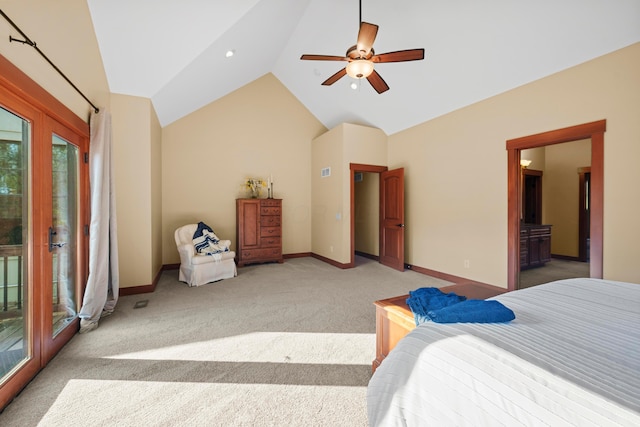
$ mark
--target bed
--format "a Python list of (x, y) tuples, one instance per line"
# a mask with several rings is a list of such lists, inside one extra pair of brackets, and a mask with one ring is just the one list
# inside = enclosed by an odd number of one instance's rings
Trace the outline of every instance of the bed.
[(640, 284), (581, 278), (562, 280), (512, 292), (493, 297), (514, 311), (516, 319), (509, 323), (495, 324), (475, 324), (467, 323), (447, 324), (425, 323), (417, 327), (398, 343), (377, 369), (371, 379), (367, 390), (368, 419), (371, 426), (537, 426), (541, 425), (558, 426), (640, 426)]

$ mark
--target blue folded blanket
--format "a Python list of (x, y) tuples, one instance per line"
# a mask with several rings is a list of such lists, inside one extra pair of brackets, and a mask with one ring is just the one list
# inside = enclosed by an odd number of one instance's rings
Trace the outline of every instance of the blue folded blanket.
[(498, 301), (494, 300), (467, 300), (456, 304), (439, 309), (428, 311), (427, 315), (433, 322), (442, 323), (495, 323), (508, 322), (516, 318), (512, 310), (508, 308)]
[(507, 322), (515, 319), (515, 313), (498, 301), (492, 300), (469, 300), (464, 296), (460, 296), (454, 293), (444, 294), (440, 289), (432, 287), (415, 289), (409, 292), (409, 298), (405, 301), (414, 315), (416, 326), (422, 323), (430, 321), (441, 323), (498, 323)]
[(428, 312), (433, 310), (437, 310), (460, 302), (467, 299), (463, 296), (459, 296), (454, 293), (445, 294), (437, 288), (431, 287), (424, 287), (409, 292), (409, 297), (406, 301), (412, 312), (417, 325), (426, 321), (429, 321)]

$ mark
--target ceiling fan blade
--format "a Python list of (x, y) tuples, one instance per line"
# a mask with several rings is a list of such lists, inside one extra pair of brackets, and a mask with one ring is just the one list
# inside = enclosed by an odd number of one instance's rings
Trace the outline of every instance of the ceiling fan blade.
[(379, 54), (373, 56), (370, 60), (375, 63), (405, 62), (406, 61), (420, 60), (424, 59), (424, 49), (420, 48), (421, 49), (413, 49), (397, 51)]
[(374, 70), (367, 78), (367, 79), (372, 86), (377, 92), (379, 94), (380, 94), (390, 89), (389, 88), (389, 87), (379, 74)]
[(315, 60), (336, 61), (348, 61), (348, 58), (343, 56), (320, 55), (311, 54), (303, 54), (300, 59), (303, 60)]
[(367, 57), (372, 49), (377, 33), (378, 29), (377, 25), (365, 22), (361, 22), (356, 45), (358, 50), (361, 54), (361, 57)]
[(322, 85), (327, 85), (325, 86), (331, 85), (337, 81), (341, 78), (346, 75), (346, 68), (342, 68), (337, 72), (322, 83)]

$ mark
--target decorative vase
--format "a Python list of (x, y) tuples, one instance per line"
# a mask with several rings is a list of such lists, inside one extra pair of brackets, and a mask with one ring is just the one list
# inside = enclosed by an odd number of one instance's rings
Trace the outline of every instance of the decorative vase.
[(260, 187), (256, 187), (255, 189), (251, 189), (250, 192), (250, 197), (253, 198), (259, 198), (261, 193), (261, 191)]

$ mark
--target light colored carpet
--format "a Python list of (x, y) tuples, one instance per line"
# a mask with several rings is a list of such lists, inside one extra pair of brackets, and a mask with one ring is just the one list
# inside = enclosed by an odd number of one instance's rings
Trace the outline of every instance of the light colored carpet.
[[(445, 286), (451, 283), (410, 271), (398, 272), (365, 258), (357, 257), (357, 268), (343, 271), (313, 258), (290, 259), (283, 264), (268, 264), (240, 268), (238, 277), (192, 289), (177, 281), (177, 271), (164, 272), (155, 293), (122, 297), (114, 314), (102, 320), (97, 330), (75, 337), (0, 415), (0, 426), (116, 425), (125, 426), (366, 426), (366, 387), (371, 375), (371, 363), (375, 356), (375, 300), (403, 294), (423, 286)], [(134, 309), (134, 303), (149, 299), (147, 308)]]
[(554, 258), (542, 266), (521, 271), (520, 276), (519, 289), (525, 288), (557, 280), (572, 278), (589, 277), (590, 273), (589, 267), (589, 263)]

